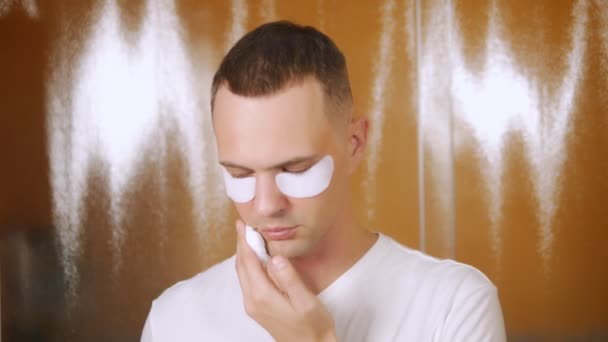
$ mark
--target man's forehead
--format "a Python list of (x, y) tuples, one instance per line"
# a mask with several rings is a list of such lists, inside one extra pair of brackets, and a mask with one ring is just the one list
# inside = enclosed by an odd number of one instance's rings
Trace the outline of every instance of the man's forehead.
[(247, 97), (234, 94), (225, 86), (219, 89), (216, 97), (214, 125), (217, 142), (219, 161), (228, 166), (252, 170), (266, 170), (297, 159), (319, 159), (328, 153), (333, 131), (323, 109), (322, 90), (315, 88), (316, 84), (303, 82), (281, 92), (263, 97)]
[[(289, 132), (283, 132), (279, 133), (275, 133), (244, 135), (237, 135), (232, 139), (218, 139), (218, 154), (219, 160), (223, 165), (227, 166), (243, 168), (254, 170), (263, 170), (275, 168), (290, 163), (304, 162), (318, 159), (328, 153), (329, 148), (328, 139), (319, 134), (315, 135), (307, 135), (300, 132), (289, 134)], [(282, 136), (277, 135), (287, 133)]]
[(268, 102), (277, 105), (287, 102), (304, 102), (304, 104), (318, 106), (322, 108), (324, 104), (324, 92), (321, 84), (315, 77), (306, 77), (287, 82), (284, 86), (277, 90), (266, 93), (259, 93), (254, 90), (250, 93), (241, 94), (232, 90), (227, 83), (220, 84), (214, 98), (214, 109), (213, 113), (215, 117), (216, 112), (229, 110), (236, 104), (244, 104), (248, 103), (253, 104)]

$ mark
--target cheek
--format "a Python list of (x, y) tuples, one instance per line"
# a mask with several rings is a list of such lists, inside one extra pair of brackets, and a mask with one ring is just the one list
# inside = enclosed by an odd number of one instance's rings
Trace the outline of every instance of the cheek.
[(339, 215), (350, 200), (348, 196), (348, 178), (339, 172), (336, 172), (331, 185), (323, 195), (322, 198), (322, 206), (320, 210), (330, 217)]
[(237, 212), (239, 218), (243, 220), (246, 224), (250, 224), (253, 225), (259, 223), (256, 218), (255, 211), (254, 213), (252, 202), (242, 203), (237, 203), (233, 202), (235, 208)]
[(300, 219), (302, 223), (307, 224), (313, 227), (326, 226), (331, 224), (335, 219), (340, 209), (341, 205), (339, 202), (339, 193), (331, 186), (324, 193), (314, 198), (302, 199), (292, 199), (294, 216)]

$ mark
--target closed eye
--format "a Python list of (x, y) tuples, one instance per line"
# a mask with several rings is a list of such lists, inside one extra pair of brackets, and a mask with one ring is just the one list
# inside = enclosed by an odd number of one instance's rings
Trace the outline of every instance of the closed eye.
[(287, 168), (283, 168), (282, 171), (283, 172), (294, 174), (301, 174), (309, 170), (310, 168), (311, 167), (307, 167), (305, 168), (293, 169)]
[(253, 172), (242, 170), (237, 170), (226, 168), (227, 173), (233, 178), (237, 179), (241, 179), (251, 177), (253, 176)]
[(232, 177), (236, 179), (239, 179), (248, 178), (252, 176), (251, 174), (237, 174), (235, 175), (231, 174)]

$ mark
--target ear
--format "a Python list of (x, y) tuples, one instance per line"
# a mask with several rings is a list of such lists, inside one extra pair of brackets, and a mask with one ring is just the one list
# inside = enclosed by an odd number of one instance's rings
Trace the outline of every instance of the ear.
[(352, 174), (361, 161), (364, 155), (365, 149), (367, 142), (367, 138), (369, 122), (366, 118), (362, 117), (360, 118), (353, 118), (350, 125), (349, 140), (350, 138), (349, 155), (349, 175)]

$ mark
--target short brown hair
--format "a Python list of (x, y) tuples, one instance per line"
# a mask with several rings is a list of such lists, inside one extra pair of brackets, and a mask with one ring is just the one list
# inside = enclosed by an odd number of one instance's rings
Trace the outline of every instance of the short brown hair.
[(222, 61), (213, 79), (211, 94), (211, 109), (213, 110), (216, 93), (222, 85), (227, 84), (231, 92), (243, 96), (261, 96), (274, 94), (290, 84), (303, 81), (308, 77), (313, 76), (320, 82), (332, 109), (339, 111), (352, 105), (352, 94), (344, 55), (330, 38), (321, 32), (310, 26), (303, 26), (287, 21), (278, 21), (264, 24), (243, 36), (230, 50)]

